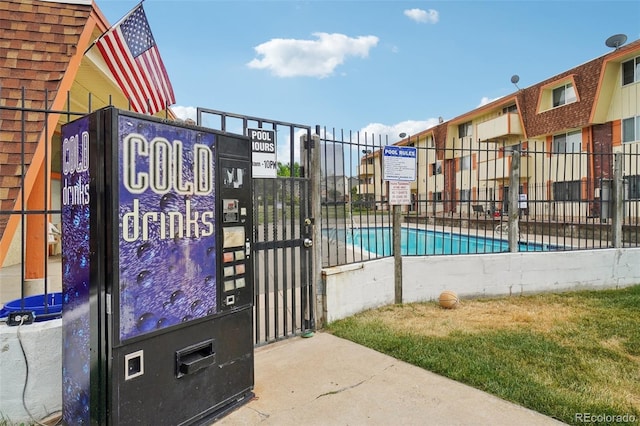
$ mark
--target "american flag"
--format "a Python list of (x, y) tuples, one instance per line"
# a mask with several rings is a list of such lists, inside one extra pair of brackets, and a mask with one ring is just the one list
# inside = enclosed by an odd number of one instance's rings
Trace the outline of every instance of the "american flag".
[(142, 5), (140, 4), (96, 41), (96, 45), (125, 95), (130, 101), (132, 109), (137, 112), (153, 114), (175, 103), (174, 92), (154, 39)]

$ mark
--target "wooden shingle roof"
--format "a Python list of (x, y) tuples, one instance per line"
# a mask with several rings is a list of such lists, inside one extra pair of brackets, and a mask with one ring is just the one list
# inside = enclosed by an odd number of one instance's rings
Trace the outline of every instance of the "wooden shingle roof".
[[(0, 238), (2, 238), (9, 217), (7, 213), (14, 208), (19, 197), (22, 177), (32, 162), (33, 156), (46, 125), (45, 108), (51, 108), (71, 59), (75, 55), (79, 39), (92, 11), (92, 4), (85, 4), (32, 0), (1, 0), (0, 5), (0, 56), (0, 212)], [(24, 112), (16, 108), (27, 108)]]

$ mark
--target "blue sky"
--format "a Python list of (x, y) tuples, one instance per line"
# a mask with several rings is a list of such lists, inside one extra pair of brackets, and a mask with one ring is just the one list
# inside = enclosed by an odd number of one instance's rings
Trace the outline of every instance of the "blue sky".
[[(510, 81), (512, 74), (520, 75), (519, 88), (527, 87), (609, 52), (604, 40), (614, 34), (626, 34), (629, 42), (640, 39), (640, 1), (373, 1), (280, 1), (146, 0), (143, 4), (152, 30), (175, 91), (177, 101), (173, 108), (182, 118), (195, 117), (195, 106), (312, 126), (317, 124), (339, 131), (365, 131), (379, 135), (390, 134), (390, 142), (395, 142), (401, 132), (410, 134), (433, 126), (441, 116), (446, 120), (467, 112), (488, 101), (510, 94), (517, 89)], [(126, 0), (95, 0), (109, 21), (114, 24), (139, 2)]]

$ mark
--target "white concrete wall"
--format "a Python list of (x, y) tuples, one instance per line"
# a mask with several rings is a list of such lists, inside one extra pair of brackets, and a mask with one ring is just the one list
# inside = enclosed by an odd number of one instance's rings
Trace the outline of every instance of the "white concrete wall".
[[(28, 363), (28, 378), (25, 396), (26, 407), (36, 420), (40, 420), (50, 414), (61, 411), (62, 407), (62, 319), (57, 319), (28, 325), (10, 327), (4, 323), (0, 323), (0, 419), (9, 421), (9, 424), (30, 424), (34, 423), (23, 407), (22, 395), (27, 377), (27, 361)], [(20, 345), (20, 339), (26, 355), (26, 362)]]
[[(521, 295), (520, 294), (588, 289), (618, 288), (640, 283), (640, 248), (628, 249), (608, 249), (562, 252), (514, 253), (412, 257), (403, 257), (403, 303), (436, 300), (441, 292), (446, 289), (455, 291), (461, 297)], [(323, 269), (326, 320), (329, 322), (344, 318), (364, 310), (394, 303), (393, 258), (387, 258), (358, 264)]]
[(378, 307), (394, 302), (394, 267), (393, 258), (386, 258), (378, 260), (323, 269), (322, 273), (325, 292), (325, 317), (328, 322), (343, 318), (364, 310)]

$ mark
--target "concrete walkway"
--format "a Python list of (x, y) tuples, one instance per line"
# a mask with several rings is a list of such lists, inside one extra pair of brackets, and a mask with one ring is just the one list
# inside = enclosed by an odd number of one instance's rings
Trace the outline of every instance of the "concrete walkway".
[(215, 425), (276, 425), (280, 426), (319, 425), (479, 425), (504, 426), (521, 425), (536, 426), (565, 424), (460, 383), (448, 379), (327, 333), (320, 332), (309, 338), (295, 338), (258, 348), (255, 352), (255, 398), (218, 421)]

